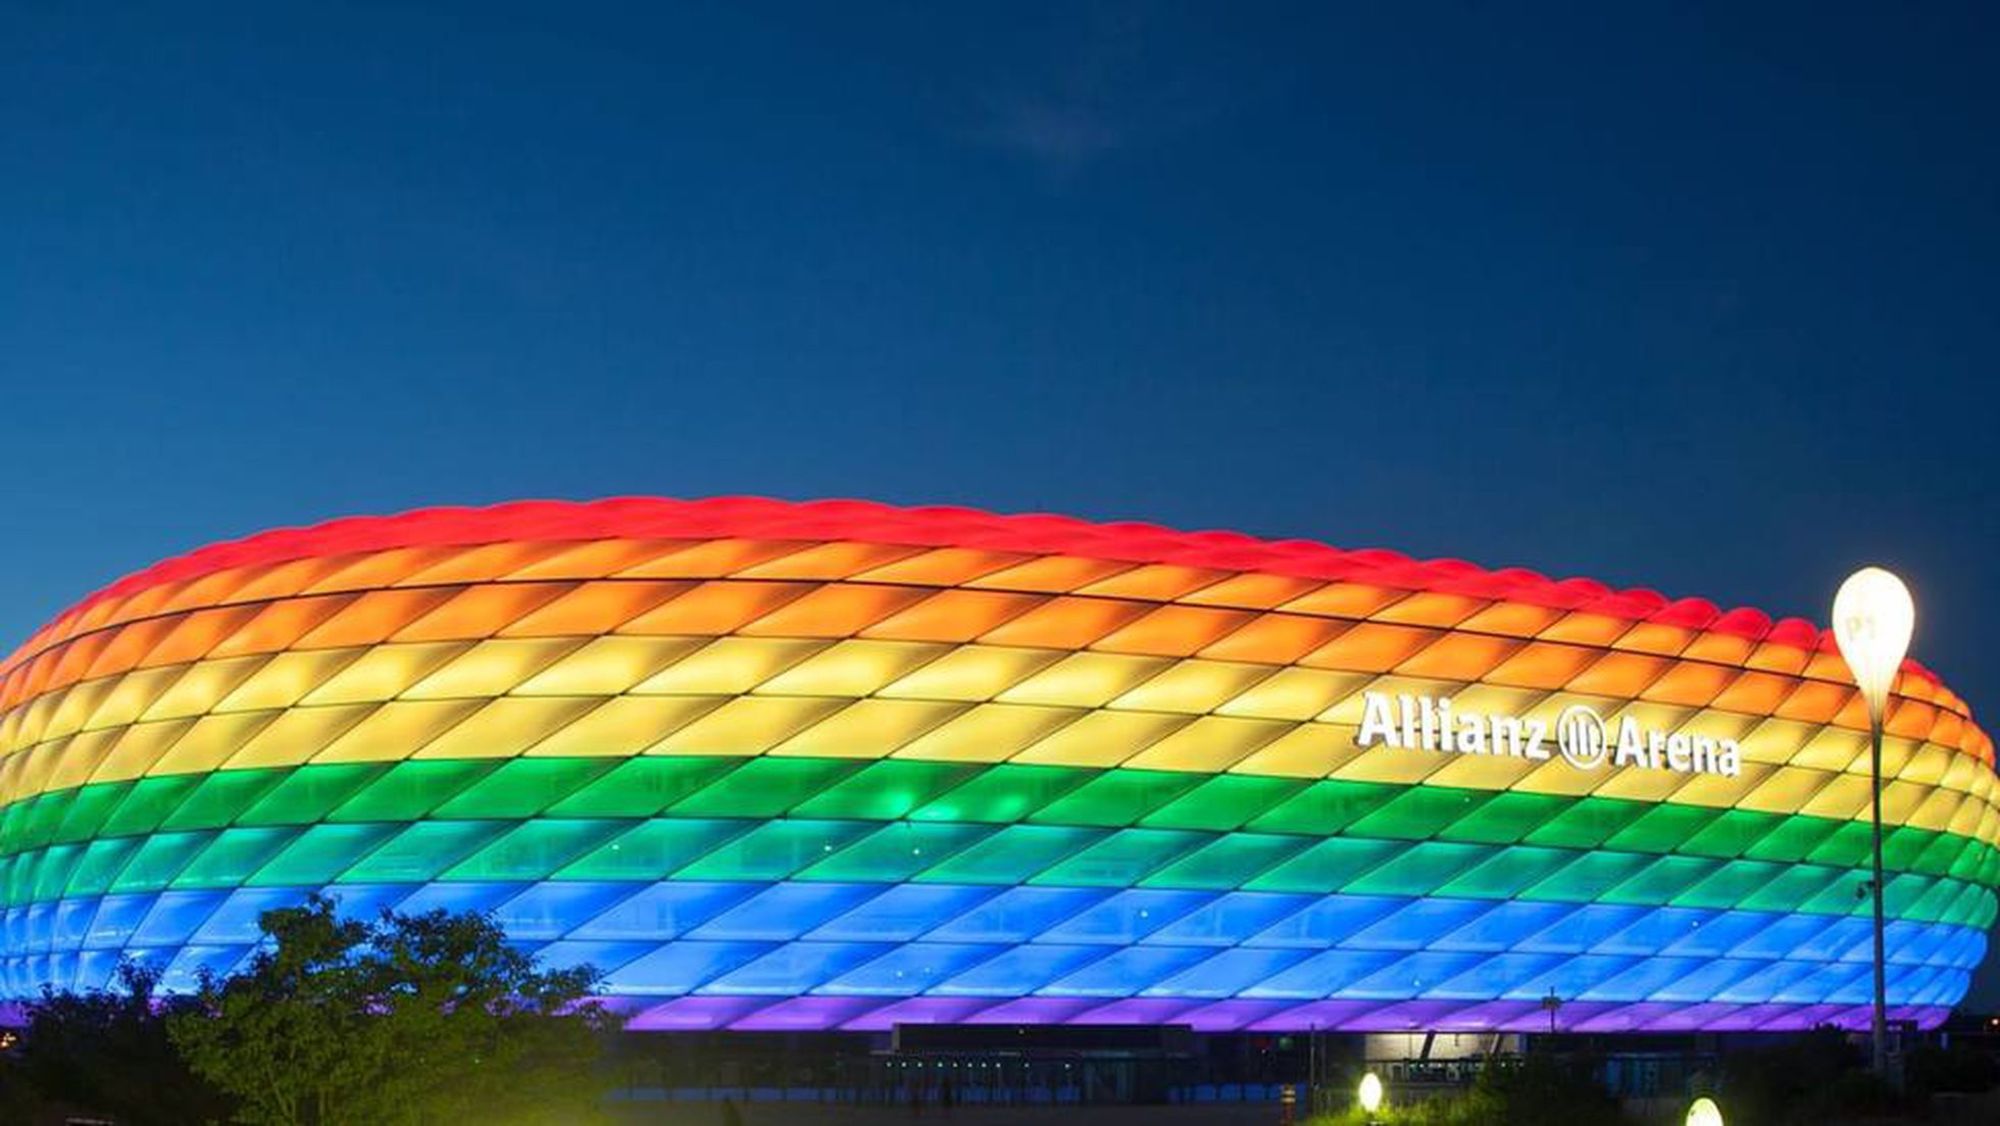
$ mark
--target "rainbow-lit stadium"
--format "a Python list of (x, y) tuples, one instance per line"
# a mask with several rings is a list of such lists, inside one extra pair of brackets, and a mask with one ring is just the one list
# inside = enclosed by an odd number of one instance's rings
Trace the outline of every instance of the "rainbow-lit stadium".
[[(633, 1029), (876, 1030), (916, 1023), (1187, 1024), (1198, 1030), (1545, 1029), (1554, 997), (1566, 1030), (1773, 1030), (1870, 1021), (1868, 722), (1844, 662), (1815, 625), (1573, 580), (1303, 542), (953, 509), (735, 499), (524, 503), (345, 520), (212, 546), (129, 576), (58, 616), (0, 666), (0, 962), (7, 994), (103, 985), (125, 956), (160, 967), (170, 988), (249, 956), (260, 913), (326, 889), (347, 911), (484, 909), (551, 964), (592, 963)], [(2000, 877), (1993, 746), (1955, 695), (1914, 662), (1899, 677), (1885, 727), (1889, 1016), (1936, 1025), (1963, 994), (1984, 952)]]

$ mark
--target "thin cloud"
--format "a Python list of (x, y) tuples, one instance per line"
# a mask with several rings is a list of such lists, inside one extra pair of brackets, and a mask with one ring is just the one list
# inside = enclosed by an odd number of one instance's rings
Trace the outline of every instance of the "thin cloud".
[(1084, 26), (1054, 30), (1042, 59), (1017, 60), (978, 96), (980, 124), (974, 133), (981, 143), (1017, 156), (1051, 176), (1065, 179), (1117, 152), (1159, 144), (1203, 126), (1237, 108), (1252, 84), (1210, 35), (1190, 34), (1188, 27), (1165, 27), (1151, 11), (1132, 10), (1091, 17)]
[(1127, 144), (1133, 134), (1090, 106), (1038, 98), (1020, 100), (995, 110), (989, 136), (992, 143), (1055, 171), (1071, 171)]

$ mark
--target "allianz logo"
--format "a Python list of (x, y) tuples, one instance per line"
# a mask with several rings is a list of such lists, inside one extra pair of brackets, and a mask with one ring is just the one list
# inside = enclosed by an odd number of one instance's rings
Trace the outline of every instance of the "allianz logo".
[(1552, 725), (1545, 718), (1454, 710), (1451, 698), (1364, 691), (1362, 719), (1354, 743), (1359, 747), (1383, 746), (1428, 752), (1509, 756), (1532, 760), (1548, 760), (1555, 755), (1579, 770), (1596, 770), (1606, 766), (1734, 776), (1740, 773), (1741, 749), (1737, 741), (1643, 727), (1630, 715), (1610, 724), (1590, 705), (1574, 704), (1561, 711)]

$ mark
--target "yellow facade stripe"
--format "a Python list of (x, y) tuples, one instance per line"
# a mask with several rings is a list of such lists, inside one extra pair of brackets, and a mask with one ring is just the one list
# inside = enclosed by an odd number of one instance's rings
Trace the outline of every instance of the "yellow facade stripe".
[[(294, 707), (218, 709), (202, 715), (157, 715), (45, 740), (0, 759), (0, 798), (11, 801), (53, 788), (160, 773), (321, 761), (376, 761), (408, 757), (485, 757), (523, 754), (770, 753), (914, 758), (1315, 776), (1624, 797), (1787, 812), (1804, 807), (1828, 816), (1863, 817), (1865, 803), (1850, 781), (1867, 775), (1866, 745), (1851, 732), (1792, 721), (1588, 698), (1473, 685), (1461, 700), (1548, 719), (1572, 702), (1587, 702), (1614, 719), (1627, 712), (1650, 724), (1741, 741), (1744, 771), (1735, 778), (1614, 769), (1594, 774), (1503, 756), (1384, 751), (1361, 758), (1351, 753), (1362, 689), (1430, 691), (1434, 683), (1349, 674), (1335, 686), (1323, 680), (1266, 708), (1249, 706), (1277, 677), (1331, 677), (1312, 669), (1287, 669), (1240, 692), (1238, 712), (1200, 716), (1161, 709), (1093, 706), (1103, 687), (1079, 688), (1069, 704), (829, 695), (736, 695), (756, 677), (703, 675), (709, 691), (661, 693), (654, 711), (636, 702), (649, 697), (575, 694), (425, 698), (408, 692), (480, 647), (439, 644), (390, 646), (366, 675), (339, 693), (310, 692)], [(1930, 829), (1977, 822), (1994, 797), (1991, 771), (1949, 749), (1890, 737), (1884, 750), (1913, 823)], [(931, 649), (846, 643), (681, 639), (677, 651), (738, 663), (753, 644), (759, 671), (799, 668), (800, 654), (828, 654), (850, 644), (870, 684), (928, 656)], [(115, 697), (130, 683), (150, 685), (164, 701), (201, 684), (202, 699), (235, 697), (264, 673), (242, 676), (245, 662), (294, 666), (307, 656), (327, 666), (361, 664), (351, 653), (239, 658), (129, 674), (113, 692), (98, 684), (71, 690)], [(531, 680), (547, 655), (507, 644), (503, 664)], [(1243, 667), (1182, 661), (1160, 675), (1240, 677)], [(924, 668), (974, 656), (1018, 664), (1031, 651), (960, 649)], [(290, 675), (299, 687), (317, 682), (324, 668)], [(363, 682), (375, 684), (374, 699), (353, 698)], [(1337, 695), (1315, 718), (1301, 714)]]

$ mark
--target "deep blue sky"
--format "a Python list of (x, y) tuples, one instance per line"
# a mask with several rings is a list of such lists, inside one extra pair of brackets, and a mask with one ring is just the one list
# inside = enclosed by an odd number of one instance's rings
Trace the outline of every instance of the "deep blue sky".
[[(0, 434), (11, 534), (0, 558), (0, 633), (16, 638), (87, 590), (164, 555), (265, 527), (430, 504), (615, 494), (849, 496), (1152, 520), (1511, 564), (1818, 617), (1844, 572), (1872, 560), (1903, 570), (1922, 604), (1916, 654), (2000, 718), (1994, 424), (2000, 356), (2000, 80), (1996, 8), (1652, 6), (1078, 5), (540, 6), (541, 11), (183, 5), (118, 10), (0, 1)], [(1975, 996), (2000, 1004), (2000, 971)]]

